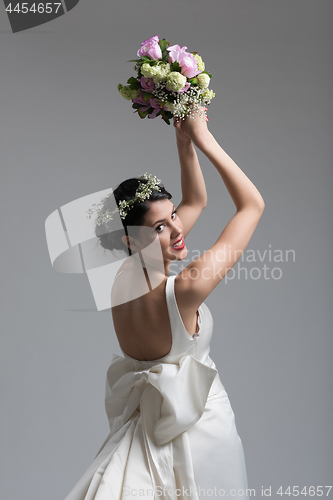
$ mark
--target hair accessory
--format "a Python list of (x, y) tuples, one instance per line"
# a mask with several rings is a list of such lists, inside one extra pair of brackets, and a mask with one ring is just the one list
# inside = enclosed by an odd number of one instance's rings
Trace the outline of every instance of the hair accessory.
[(120, 200), (118, 207), (114, 211), (107, 210), (103, 212), (102, 208), (106, 200), (114, 193), (110, 193), (97, 204), (93, 204), (91, 208), (87, 210), (87, 218), (91, 219), (91, 217), (96, 211), (97, 215), (95, 221), (98, 226), (113, 219), (113, 215), (118, 211), (122, 219), (126, 218), (128, 212), (133, 206), (135, 202), (141, 202), (149, 198), (153, 190), (162, 191), (158, 185), (161, 181), (156, 176), (146, 173), (137, 177), (140, 179), (147, 180), (147, 183), (140, 182), (134, 197), (128, 200)]

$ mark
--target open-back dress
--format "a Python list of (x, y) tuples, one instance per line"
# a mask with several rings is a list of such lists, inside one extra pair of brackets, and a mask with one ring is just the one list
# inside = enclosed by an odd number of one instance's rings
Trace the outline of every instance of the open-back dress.
[(152, 499), (164, 498), (174, 500), (189, 498), (193, 500), (229, 497), (246, 500), (248, 484), (243, 447), (236, 428), (235, 418), (226, 390), (222, 384), (215, 364), (209, 355), (213, 328), (213, 317), (204, 301), (198, 309), (199, 332), (191, 336), (186, 330), (177, 305), (174, 288), (175, 276), (168, 276), (165, 290), (172, 335), (172, 346), (169, 354), (153, 361), (140, 361), (128, 356), (113, 355), (107, 372), (105, 406), (110, 428), (110, 433), (92, 463), (64, 500), (116, 500), (137, 498)]

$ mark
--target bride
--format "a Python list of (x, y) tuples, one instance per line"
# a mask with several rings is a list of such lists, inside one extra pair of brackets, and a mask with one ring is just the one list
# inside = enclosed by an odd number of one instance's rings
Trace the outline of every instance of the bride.
[[(123, 231), (107, 232), (108, 218), (95, 230), (101, 246), (109, 250), (126, 250), (129, 256), (122, 265), (111, 292), (112, 315), (115, 332), (124, 356), (114, 355), (107, 374), (105, 404), (110, 427), (110, 433), (91, 465), (65, 500), (106, 500), (137, 497), (178, 499), (183, 498), (201, 499), (228, 495), (243, 500), (248, 498), (246, 467), (242, 443), (236, 429), (235, 418), (228, 395), (220, 379), (215, 363), (209, 356), (213, 325), (212, 315), (204, 301), (232, 268), (246, 248), (264, 211), (264, 201), (257, 188), (221, 147), (208, 129), (207, 121), (197, 113), (194, 120), (190, 117), (174, 122), (181, 170), (182, 199), (177, 208), (171, 201), (171, 195), (153, 175), (125, 180), (112, 192), (122, 219)], [(187, 254), (185, 240), (207, 203), (205, 183), (194, 146), (198, 148), (218, 171), (235, 205), (236, 213), (218, 235), (213, 246), (188, 265), (176, 276), (169, 276), (171, 262), (183, 260)], [(146, 253), (147, 242), (158, 241), (158, 252)], [(99, 215), (110, 213), (107, 200)], [(215, 231), (216, 221), (210, 230)]]
[[(171, 348), (171, 334), (165, 297), (165, 282), (169, 274), (170, 265), (172, 261), (185, 259), (187, 255), (185, 240), (207, 203), (207, 195), (203, 176), (194, 147), (195, 144), (207, 157), (218, 171), (236, 207), (236, 213), (223, 230), (214, 245), (206, 252), (183, 269), (175, 279), (175, 292), (179, 310), (187, 331), (192, 334), (197, 332), (197, 312), (199, 307), (235, 264), (245, 249), (259, 221), (264, 209), (264, 201), (257, 189), (244, 173), (222, 149), (208, 130), (207, 121), (197, 117), (195, 120), (189, 118), (175, 122), (177, 142), (181, 171), (182, 201), (176, 208), (170, 200), (171, 196), (164, 188), (161, 192), (155, 191), (149, 201), (139, 203), (129, 211), (125, 223), (151, 227), (157, 232), (163, 255), (164, 267), (161, 272), (165, 275), (159, 286), (139, 298), (112, 308), (112, 313), (115, 331), (122, 351), (139, 360), (153, 360), (165, 356)], [(133, 196), (138, 183), (134, 179), (125, 181), (113, 192), (117, 202), (126, 195)], [(119, 295), (119, 287), (126, 288), (131, 283), (137, 283), (133, 269), (125, 262), (120, 271), (127, 269), (126, 277), (118, 287), (113, 287), (113, 296)], [(134, 252), (138, 249), (133, 239), (123, 235), (121, 248), (126, 245)], [(106, 237), (103, 244), (109, 248)]]

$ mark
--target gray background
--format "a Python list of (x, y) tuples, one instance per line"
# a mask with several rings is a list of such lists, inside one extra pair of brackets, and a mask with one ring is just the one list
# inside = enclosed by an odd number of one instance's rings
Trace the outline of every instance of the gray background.
[[(155, 34), (199, 52), (213, 75), (211, 86), (217, 95), (209, 109), (210, 129), (222, 146), (257, 186), (267, 206), (247, 249), (257, 251), (295, 249), (295, 262), (263, 262), (284, 271), (281, 279), (236, 279), (221, 283), (207, 300), (216, 324), (211, 353), (230, 398), (245, 451), (249, 483), (261, 497), (261, 486), (271, 487), (275, 499), (277, 487), (332, 485), (332, 377), (332, 303), (331, 201), (332, 63), (332, 1), (282, 0), (91, 1), (82, 0), (70, 13), (32, 30), (12, 35), (2, 2), (0, 6), (1, 122), (1, 328), (1, 499), (63, 500), (90, 464), (109, 431), (103, 404), (105, 376), (112, 352), (120, 354), (109, 311), (97, 313), (86, 275), (57, 274), (51, 267), (45, 240), (44, 221), (58, 207), (89, 193), (115, 186), (125, 178), (148, 171), (160, 177), (178, 204), (180, 200), (180, 175), (173, 128), (160, 121), (140, 120), (115, 87), (132, 75), (133, 64), (125, 61), (134, 58), (141, 41)], [(216, 169), (200, 154), (208, 195), (208, 205), (187, 240), (188, 249), (208, 250), (234, 213), (234, 205)], [(250, 270), (264, 263), (243, 263)]]

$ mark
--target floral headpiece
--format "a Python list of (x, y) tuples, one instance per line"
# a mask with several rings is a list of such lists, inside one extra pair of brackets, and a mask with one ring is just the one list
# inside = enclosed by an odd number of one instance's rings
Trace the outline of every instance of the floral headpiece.
[(153, 190), (160, 191), (161, 190), (158, 184), (161, 182), (155, 175), (145, 173), (137, 178), (147, 180), (147, 183), (140, 182), (134, 197), (128, 200), (121, 200), (117, 208), (112, 211), (107, 210), (103, 213), (102, 208), (106, 200), (114, 193), (109, 193), (106, 197), (102, 199), (100, 203), (91, 205), (95, 208), (88, 209), (87, 214), (87, 218), (91, 219), (91, 217), (96, 211), (97, 215), (95, 222), (98, 226), (113, 219), (113, 215), (118, 211), (122, 219), (125, 219), (129, 210), (133, 207), (134, 203), (138, 201), (141, 202), (149, 198)]
[(205, 65), (201, 57), (195, 52), (187, 52), (187, 47), (176, 45), (171, 46), (167, 40), (161, 39), (156, 35), (144, 41), (137, 53), (138, 58), (130, 61), (136, 63), (134, 68), (136, 75), (128, 79), (127, 86), (118, 85), (119, 92), (127, 100), (132, 101), (132, 106), (142, 119), (147, 116), (151, 119), (160, 116), (169, 126), (171, 118), (183, 119), (187, 116), (194, 118), (195, 113), (207, 117), (201, 106), (207, 106), (215, 96), (214, 92), (208, 89), (212, 75), (205, 70)]

